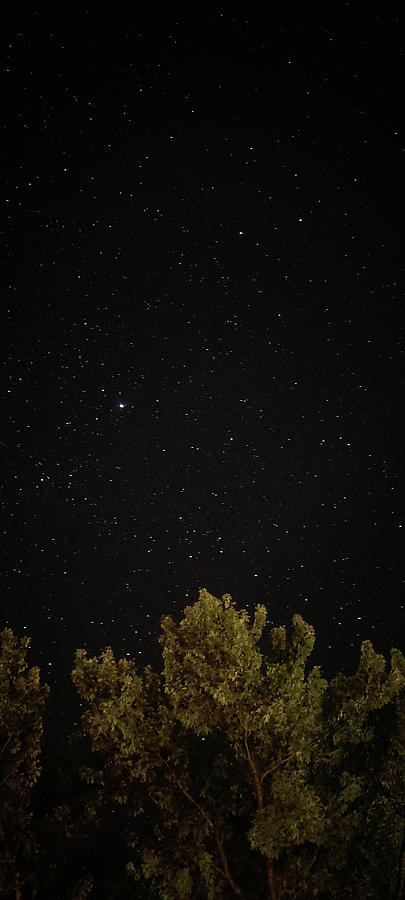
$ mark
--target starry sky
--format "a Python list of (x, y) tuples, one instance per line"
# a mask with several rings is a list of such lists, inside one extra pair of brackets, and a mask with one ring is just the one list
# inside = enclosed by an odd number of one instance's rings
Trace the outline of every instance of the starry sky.
[(404, 159), (403, 117), (396, 90), (403, 71), (401, 23), (390, 10), (369, 11), (361, 21), (352, 4), (341, 4), (339, 12), (268, 17), (200, 3), (186, 13), (125, 11), (116, 4), (100, 3), (96, 11), (17, 9), (2, 29), (3, 126), (1, 152), (5, 183), (1, 262), (8, 289), (4, 326), (1, 447), (2, 559), (1, 625), (32, 636), (32, 657), (51, 684), (66, 676), (77, 646), (98, 650), (107, 644), (142, 663), (153, 662), (162, 614), (179, 615), (204, 586), (218, 597), (228, 591), (241, 607), (267, 604), (270, 624), (288, 624), (296, 611), (316, 627), (317, 643), (313, 659), (331, 672), (356, 665), (361, 640), (369, 638), (380, 653), (404, 644), (403, 511), (400, 501), (403, 378), (402, 204), (399, 188)]

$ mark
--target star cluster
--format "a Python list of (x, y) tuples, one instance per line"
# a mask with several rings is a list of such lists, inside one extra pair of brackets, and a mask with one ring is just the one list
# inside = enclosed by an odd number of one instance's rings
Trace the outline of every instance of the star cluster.
[[(276, 20), (266, 31), (258, 17), (239, 17), (201, 7), (191, 17), (162, 16), (158, 23), (116, 16), (105, 4), (95, 24), (84, 10), (76, 22), (58, 21), (42, 11), (16, 14), (7, 34), (4, 72), (9, 107), (2, 148), (7, 180), (3, 261), (9, 285), (4, 361), (3, 452), (3, 623), (33, 635), (33, 652), (43, 668), (64, 673), (77, 646), (97, 649), (109, 643), (118, 651), (152, 660), (161, 614), (181, 611), (203, 585), (217, 596), (228, 590), (243, 606), (265, 601), (271, 623), (288, 623), (296, 610), (316, 627), (321, 664), (342, 667), (357, 657), (360, 641), (369, 637), (383, 653), (399, 641), (404, 612), (400, 564), (403, 520), (399, 501), (401, 400), (400, 173), (405, 147), (392, 85), (401, 66), (396, 18), (374, 15), (362, 30), (349, 10), (293, 24)], [(383, 74), (375, 64), (375, 51), (386, 59), (390, 56)]]

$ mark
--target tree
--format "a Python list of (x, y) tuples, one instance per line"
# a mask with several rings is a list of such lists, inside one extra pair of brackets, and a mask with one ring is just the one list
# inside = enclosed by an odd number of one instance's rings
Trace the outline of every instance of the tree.
[(29, 638), (17, 638), (10, 629), (6, 627), (1, 634), (0, 673), (0, 894), (13, 893), (17, 899), (21, 897), (22, 885), (31, 879), (35, 865), (35, 844), (30, 826), (31, 822), (30, 802), (32, 789), (40, 775), (40, 760), (43, 710), (49, 691), (48, 685), (40, 685), (40, 673), (37, 667), (29, 668), (26, 660)]
[[(362, 877), (352, 863), (356, 849), (371, 872), (362, 896), (380, 897), (371, 857), (378, 843), (372, 838), (370, 850), (365, 849), (361, 829), (370, 831), (370, 794), (387, 790), (390, 797), (383, 814), (389, 818), (398, 799), (400, 758), (397, 706), (405, 681), (405, 662), (397, 650), (393, 653), (390, 672), (368, 642), (363, 643), (358, 672), (352, 676), (339, 675), (328, 684), (318, 669), (307, 666), (315, 638), (313, 628), (296, 614), (291, 628), (272, 628), (266, 640), (266, 607), (257, 605), (252, 622), (246, 610), (238, 610), (228, 594), (218, 599), (203, 589), (196, 603), (186, 608), (179, 625), (169, 616), (162, 619), (163, 672), (160, 676), (147, 667), (141, 676), (129, 660), (116, 660), (110, 649), (89, 660), (84, 651), (77, 651), (73, 679), (85, 706), (83, 721), (100, 765), (87, 771), (87, 779), (98, 785), (100, 801), (118, 802), (129, 813), (128, 844), (137, 852), (131, 870), (152, 879), (164, 899), (238, 897), (299, 898), (351, 896)], [(401, 826), (398, 815), (385, 848), (381, 846), (383, 879), (392, 860), (399, 866)]]
[[(102, 769), (85, 771), (88, 781), (99, 786), (99, 799), (106, 797), (110, 803), (127, 807), (130, 818), (138, 817), (137, 834), (128, 829), (128, 844), (140, 853), (143, 873), (153, 881), (158, 879), (165, 891), (164, 897), (189, 897), (192, 880), (188, 869), (194, 867), (196, 854), (201, 848), (201, 863), (207, 865), (203, 856), (205, 835), (209, 826), (209, 816), (189, 793), (191, 781), (186, 743), (178, 728), (162, 694), (159, 678), (148, 667), (141, 678), (136, 672), (134, 664), (127, 660), (115, 660), (111, 650), (107, 649), (97, 658), (87, 659), (84, 651), (77, 651), (73, 679), (87, 707), (83, 718), (86, 732), (90, 735), (93, 749), (102, 762)], [(139, 877), (139, 868), (133, 861), (130, 870)], [(160, 846), (164, 846), (165, 866), (161, 864)]]
[(403, 841), (405, 817), (404, 729), (402, 716), (405, 680), (405, 659), (396, 649), (391, 651), (391, 665), (388, 672), (384, 658), (375, 652), (370, 641), (363, 641), (357, 673), (349, 676), (340, 673), (332, 679), (325, 693), (323, 734), (313, 765), (313, 782), (325, 806), (325, 835), (313, 868), (313, 883), (323, 896), (341, 898), (343, 884), (350, 895), (368, 898), (399, 897), (395, 885), (399, 878), (401, 845)]
[(246, 611), (237, 611), (228, 594), (220, 601), (204, 590), (200, 592), (199, 602), (187, 609), (178, 627), (169, 616), (162, 621), (165, 689), (175, 714), (185, 728), (202, 735), (218, 730), (223, 733), (235, 760), (244, 770), (245, 789), (252, 795), (252, 822), (248, 834), (250, 846), (264, 855), (269, 896), (274, 900), (278, 895), (275, 872), (275, 862), (285, 848), (309, 842), (317, 844), (321, 839), (324, 827), (323, 807), (308, 777), (313, 754), (322, 732), (322, 701), (327, 684), (316, 667), (306, 676), (306, 663), (314, 644), (314, 631), (299, 615), (294, 616), (292, 633), (289, 639), (284, 628), (273, 628), (271, 635), (273, 653), (266, 662), (258, 646), (266, 619), (265, 606), (257, 606), (252, 627)]

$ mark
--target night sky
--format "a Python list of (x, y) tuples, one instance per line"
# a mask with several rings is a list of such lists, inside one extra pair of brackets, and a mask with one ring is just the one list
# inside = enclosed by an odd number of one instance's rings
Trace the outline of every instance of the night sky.
[(97, 651), (108, 644), (142, 664), (154, 662), (161, 615), (178, 615), (203, 586), (218, 597), (227, 592), (244, 608), (266, 603), (270, 624), (288, 624), (295, 611), (316, 627), (317, 643), (313, 659), (328, 673), (355, 667), (363, 638), (385, 655), (393, 644), (404, 651), (403, 518), (400, 495), (403, 376), (403, 201), (400, 191), (404, 160), (403, 109), (397, 93), (403, 74), (401, 22), (390, 12), (366, 10), (361, 21), (354, 4), (339, 4), (339, 12), (263, 17), (256, 11), (238, 15), (213, 4), (191, 4), (189, 13), (125, 11), (115, 4), (100, 3), (96, 12), (18, 10), (2, 28), (2, 166), (5, 182), (1, 261), (9, 292), (4, 326), (2, 444), (2, 587), (0, 624), (32, 637), (31, 659), (51, 685), (67, 678), (77, 646)]

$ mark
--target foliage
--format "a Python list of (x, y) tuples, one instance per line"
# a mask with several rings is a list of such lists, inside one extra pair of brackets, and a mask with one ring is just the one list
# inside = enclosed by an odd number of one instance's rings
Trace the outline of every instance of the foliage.
[(330, 683), (325, 699), (323, 740), (314, 767), (314, 778), (321, 796), (326, 800), (327, 840), (318, 858), (319, 880), (328, 896), (340, 898), (342, 883), (351, 885), (352, 895), (365, 897), (394, 896), (399, 864), (399, 852), (405, 824), (404, 761), (403, 733), (399, 734), (398, 706), (404, 696), (405, 676), (405, 659), (396, 649), (391, 652), (391, 668), (387, 673), (385, 659), (375, 652), (370, 642), (366, 641), (362, 645), (358, 671), (352, 676), (337, 675)]
[(22, 885), (31, 880), (38, 850), (32, 834), (30, 805), (32, 789), (40, 775), (40, 759), (43, 710), (49, 690), (47, 686), (40, 684), (40, 673), (37, 667), (29, 668), (26, 660), (29, 638), (18, 638), (6, 627), (1, 634), (0, 673), (0, 894), (13, 893), (15, 897), (21, 896)]
[(314, 630), (296, 614), (291, 629), (273, 628), (265, 641), (266, 608), (257, 606), (252, 622), (246, 610), (237, 610), (229, 594), (219, 600), (203, 589), (196, 604), (186, 607), (179, 625), (169, 616), (162, 620), (163, 671), (161, 677), (148, 668), (140, 675), (131, 661), (115, 659), (111, 649), (90, 660), (83, 651), (77, 651), (73, 679), (86, 708), (82, 720), (100, 764), (87, 770), (87, 779), (99, 787), (99, 802), (118, 802), (128, 813), (128, 841), (142, 860), (142, 873), (158, 887), (162, 898), (246, 896), (292, 897), (377, 896), (382, 883), (393, 893), (400, 862), (403, 832), (403, 734), (397, 717), (405, 681), (405, 663), (399, 651), (393, 652), (390, 672), (368, 641), (363, 644), (357, 673), (350, 677), (340, 674), (328, 684), (317, 667), (309, 669), (308, 662), (314, 643)]
[(95, 658), (78, 649), (72, 676), (83, 705), (83, 734), (77, 732), (58, 746), (45, 742), (39, 774), (42, 712), (49, 688), (40, 684), (38, 670), (26, 665), (27, 639), (18, 640), (8, 628), (3, 633), (0, 660), (0, 728), (3, 748), (0, 757), (0, 897), (68, 900), (136, 897), (140, 900), (195, 898), (218, 900), (233, 897), (277, 900), (352, 897), (405, 899), (405, 657), (393, 649), (390, 668), (369, 642), (363, 642), (357, 672), (326, 680), (309, 662), (315, 639), (314, 629), (295, 614), (290, 628), (268, 628), (266, 607), (258, 605), (253, 616), (237, 608), (228, 594), (219, 599), (202, 589), (197, 602), (187, 607), (178, 624), (170, 616), (162, 618), (162, 674), (148, 666), (140, 673), (129, 659), (116, 659), (109, 647)]
[[(36, 873), (35, 885), (42, 900), (75, 900), (91, 897), (125, 900), (134, 897), (132, 878), (125, 868), (129, 857), (125, 839), (126, 819), (122, 809), (112, 803), (96, 810), (99, 787), (95, 784), (87, 785), (80, 775), (80, 769), (89, 766), (93, 758), (87, 739), (77, 731), (61, 742), (56, 735), (45, 743), (42, 756), (43, 773), (33, 794), (33, 807), (35, 835), (41, 851)], [(150, 890), (144, 894), (139, 893), (139, 897), (151, 898)]]

